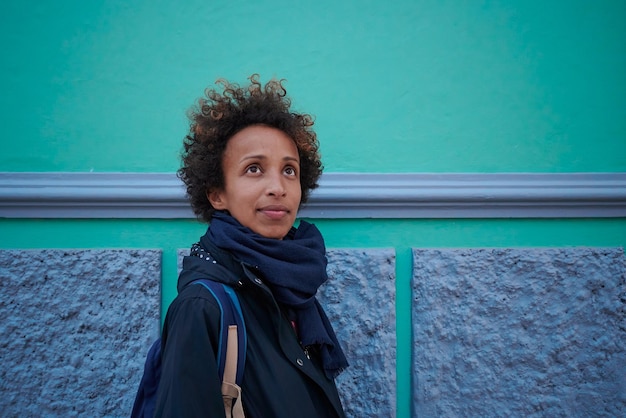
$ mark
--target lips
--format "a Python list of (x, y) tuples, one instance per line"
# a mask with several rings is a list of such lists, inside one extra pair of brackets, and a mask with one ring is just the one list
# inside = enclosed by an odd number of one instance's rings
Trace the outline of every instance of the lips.
[(269, 218), (275, 220), (281, 219), (291, 212), (287, 207), (280, 205), (271, 205), (264, 207), (260, 208), (259, 211)]

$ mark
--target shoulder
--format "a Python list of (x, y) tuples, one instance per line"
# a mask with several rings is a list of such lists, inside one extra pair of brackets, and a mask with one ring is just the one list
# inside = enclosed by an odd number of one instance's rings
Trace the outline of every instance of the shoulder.
[(183, 289), (172, 302), (168, 308), (165, 320), (165, 326), (175, 326), (176, 323), (197, 324), (202, 323), (206, 325), (212, 323), (218, 327), (221, 310), (219, 304), (212, 293), (206, 288), (199, 284), (189, 284)]

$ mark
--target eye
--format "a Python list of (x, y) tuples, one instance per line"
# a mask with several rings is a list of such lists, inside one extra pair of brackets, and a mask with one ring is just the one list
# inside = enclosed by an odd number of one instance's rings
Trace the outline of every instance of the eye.
[(290, 166), (286, 166), (284, 170), (285, 174), (289, 176), (295, 176), (297, 175), (297, 171), (294, 167)]
[(251, 164), (253, 165), (248, 166), (245, 171), (246, 173), (255, 174), (259, 173), (261, 172), (261, 168), (257, 165), (255, 164)]

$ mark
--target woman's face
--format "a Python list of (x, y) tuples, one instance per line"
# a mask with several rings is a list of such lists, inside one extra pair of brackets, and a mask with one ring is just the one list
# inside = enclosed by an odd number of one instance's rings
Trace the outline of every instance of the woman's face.
[(223, 190), (213, 190), (208, 193), (209, 201), (216, 210), (226, 210), (243, 225), (260, 235), (270, 238), (281, 239), (288, 233), (294, 223), (301, 200), (300, 163), (298, 151), (294, 141), (285, 133), (278, 129), (262, 125), (254, 125), (241, 130), (229, 139), (224, 154), (222, 165), (225, 184)]

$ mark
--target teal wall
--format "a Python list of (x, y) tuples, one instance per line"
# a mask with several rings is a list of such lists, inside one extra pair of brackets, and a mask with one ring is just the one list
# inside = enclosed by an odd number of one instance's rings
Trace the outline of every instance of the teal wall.
[[(327, 172), (626, 172), (626, 1), (452, 1), (338, 2), (240, 1), (218, 2), (191, 0), (184, 2), (77, 0), (32, 3), (10, 0), (0, 4), (0, 45), (5, 55), (0, 67), (2, 134), (0, 138), (0, 171), (174, 172), (178, 167), (178, 152), (187, 129), (186, 110), (218, 76), (243, 81), (251, 73), (285, 78), (296, 108), (314, 114)], [(411, 247), (552, 246), (626, 246), (626, 218), (613, 219), (361, 220), (315, 220), (327, 239), (328, 247), (393, 247), (397, 251), (398, 417), (409, 417), (411, 344), (410, 305)], [(0, 248), (99, 248), (122, 247), (163, 249), (163, 309), (175, 295), (176, 249), (188, 247), (205, 229), (193, 220), (38, 220), (0, 219)]]
[(626, 167), (626, 4), (623, 0), (527, 1), (302, 1), (210, 1), (160, 2), (136, 0), (37, 2), (6, 0), (0, 6), (1, 48), (5, 52), (0, 77), (3, 138), (0, 150), (0, 171), (174, 171), (177, 167), (178, 144), (187, 127), (185, 112), (196, 98), (219, 77), (240, 80), (253, 73), (284, 78), (298, 108), (314, 113), (328, 171), (409, 172), (572, 171), (624, 171)]

